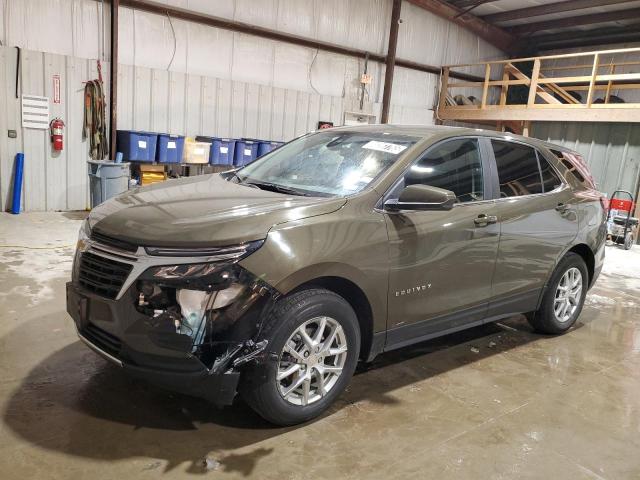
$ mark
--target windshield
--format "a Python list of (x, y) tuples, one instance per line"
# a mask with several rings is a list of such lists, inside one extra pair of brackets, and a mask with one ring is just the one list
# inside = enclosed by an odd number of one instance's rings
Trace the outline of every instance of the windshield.
[(405, 150), (416, 143), (420, 138), (401, 134), (356, 132), (324, 131), (302, 137), (287, 144), (237, 171), (235, 177), (243, 183), (286, 193), (326, 196), (341, 196), (353, 194), (362, 190), (397, 160)]

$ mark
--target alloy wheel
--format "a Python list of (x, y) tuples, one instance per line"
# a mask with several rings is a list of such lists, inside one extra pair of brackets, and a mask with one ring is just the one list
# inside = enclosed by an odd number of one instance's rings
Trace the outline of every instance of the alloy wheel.
[(572, 267), (567, 270), (561, 278), (555, 293), (554, 308), (554, 313), (557, 320), (562, 323), (569, 321), (572, 317), (580, 303), (583, 285), (582, 273), (578, 268)]
[(297, 328), (286, 341), (280, 355), (276, 377), (279, 391), (283, 398), (288, 402), (295, 405), (304, 406), (314, 403), (326, 396), (336, 384), (343, 370), (347, 356), (348, 347), (346, 336), (342, 327), (334, 318), (322, 316), (308, 320)]

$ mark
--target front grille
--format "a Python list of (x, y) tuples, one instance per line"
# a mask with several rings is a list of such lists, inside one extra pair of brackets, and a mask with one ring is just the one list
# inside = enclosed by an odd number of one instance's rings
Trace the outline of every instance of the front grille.
[(120, 352), (122, 344), (118, 338), (103, 330), (91, 323), (88, 323), (86, 327), (81, 332), (83, 336), (93, 344), (102, 350), (117, 358)]
[(132, 269), (132, 265), (115, 261), (89, 252), (85, 252), (81, 254), (78, 276), (78, 283), (87, 290), (101, 296), (111, 299), (115, 299)]
[(98, 232), (92, 231), (90, 236), (92, 240), (93, 240), (104, 245), (112, 247), (117, 249), (134, 253), (136, 252), (138, 248), (137, 246), (122, 240), (105, 235)]

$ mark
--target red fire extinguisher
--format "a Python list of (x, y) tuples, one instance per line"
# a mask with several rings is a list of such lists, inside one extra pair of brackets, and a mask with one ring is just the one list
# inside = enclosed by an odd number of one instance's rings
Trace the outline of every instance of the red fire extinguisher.
[(57, 117), (52, 120), (50, 124), (51, 140), (53, 147), (54, 151), (63, 151), (63, 141), (64, 127), (65, 125), (62, 119)]

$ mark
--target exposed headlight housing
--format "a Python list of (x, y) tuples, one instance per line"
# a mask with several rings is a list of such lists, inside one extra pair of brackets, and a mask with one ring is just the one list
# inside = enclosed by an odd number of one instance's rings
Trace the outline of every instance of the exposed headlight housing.
[(155, 266), (148, 269), (139, 277), (137, 305), (138, 310), (155, 318), (159, 322), (170, 322), (174, 325), (176, 333), (191, 337), (193, 352), (202, 344), (207, 328), (207, 320), (215, 323), (220, 314), (226, 307), (233, 308), (232, 304), (240, 299), (253, 295), (251, 288), (254, 281), (236, 262), (258, 249), (264, 242), (260, 240), (236, 246), (221, 248), (179, 249), (155, 247), (145, 247), (148, 254), (157, 256), (192, 257), (206, 257), (206, 261)]
[(87, 248), (87, 241), (89, 240), (91, 232), (88, 219), (87, 217), (82, 223), (78, 234), (78, 238), (76, 246), (76, 250), (83, 251)]

